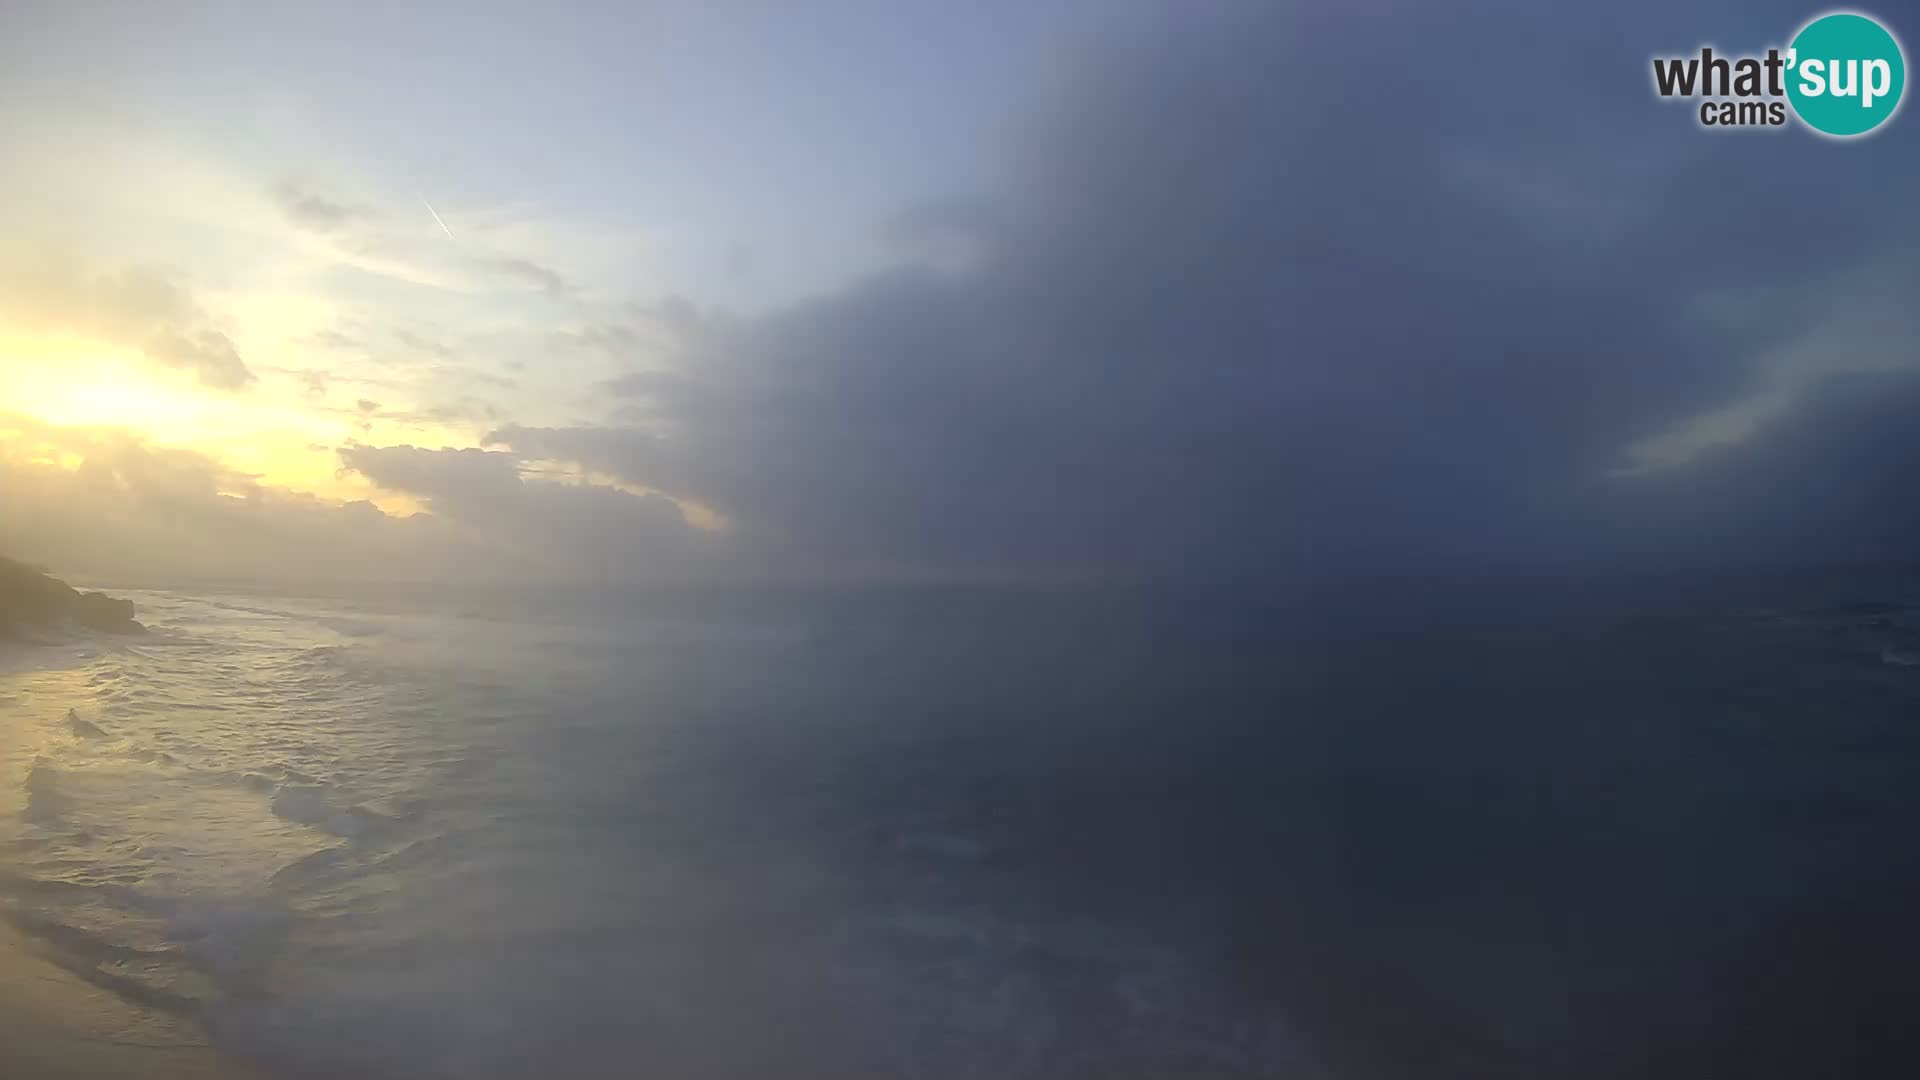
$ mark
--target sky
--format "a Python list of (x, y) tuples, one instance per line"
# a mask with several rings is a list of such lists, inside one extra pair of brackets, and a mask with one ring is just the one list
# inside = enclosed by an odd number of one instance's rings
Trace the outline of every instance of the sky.
[(7, 4), (0, 19), (0, 550), (81, 574), (258, 578), (688, 580), (1263, 580), (1394, 572), (1717, 567), (1909, 557), (1920, 534), (1909, 482), (1920, 462), (1920, 260), (1914, 204), (1920, 125), (1908, 110), (1865, 140), (1825, 141), (1802, 129), (1714, 132), (1651, 92), (1650, 56), (1778, 46), (1818, 10), (1782, 3), (1475, 4), (1470, 19), (1439, 5), (1060, 0), (1048, 5), (733, 1), (719, 4)]

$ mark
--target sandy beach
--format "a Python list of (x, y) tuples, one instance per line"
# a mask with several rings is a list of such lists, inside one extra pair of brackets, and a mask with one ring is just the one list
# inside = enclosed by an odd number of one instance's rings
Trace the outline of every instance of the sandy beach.
[(33, 943), (4, 921), (0, 921), (0, 1076), (25, 1080), (122, 1080), (135, 1077), (156, 1080), (262, 1080), (270, 1074), (240, 1063), (210, 1047), (190, 1023), (130, 1004), (44, 959)]

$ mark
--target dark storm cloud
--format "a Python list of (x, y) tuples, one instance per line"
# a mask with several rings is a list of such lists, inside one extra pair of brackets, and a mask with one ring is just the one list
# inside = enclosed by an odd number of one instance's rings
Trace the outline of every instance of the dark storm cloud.
[[(1778, 41), (1798, 15), (1731, 6), (1688, 16), (1597, 11), (1577, 19), (1520, 12), (1493, 32), (1437, 12), (1399, 11), (1391, 18), (1188, 7), (1149, 37), (1106, 51), (1035, 124), (997, 201), (937, 204), (900, 222), (909, 234), (964, 232), (978, 254), (962, 269), (898, 271), (754, 323), (702, 328), (674, 371), (626, 375), (612, 389), (644, 403), (645, 427), (502, 430), (492, 437), (517, 453), (564, 458), (719, 507), (774, 559), (1213, 575), (1610, 557), (1675, 534), (1644, 499), (1620, 498), (1623, 448), (1745, 393), (1759, 353), (1820, 317), (1826, 282), (1871, 257), (1911, 152), (1895, 137), (1839, 148), (1790, 132), (1714, 137), (1650, 96), (1641, 73), (1651, 52), (1714, 40)], [(1740, 320), (1710, 314), (1728, 293), (1742, 299)], [(1777, 518), (1786, 511), (1757, 495), (1744, 514)]]
[(1661, 555), (1706, 567), (1724, 561), (1732, 544), (1752, 553), (1756, 561), (1787, 564), (1821, 561), (1889, 562), (1911, 560), (1920, 541), (1920, 503), (1913, 498), (1914, 477), (1920, 473), (1920, 371), (1832, 376), (1817, 383), (1796, 408), (1772, 420), (1744, 443), (1705, 452), (1687, 468), (1667, 470), (1615, 489), (1614, 502), (1601, 505), (1619, 519), (1650, 522), (1638, 542), (1661, 544)]
[(696, 534), (674, 501), (658, 494), (637, 494), (613, 488), (541, 477), (519, 454), (488, 450), (354, 445), (338, 450), (342, 465), (381, 488), (421, 499), (435, 516), (522, 557), (544, 560), (546, 576), (580, 573), (670, 576), (698, 572), (700, 556), (717, 556), (720, 539)]
[(385, 447), (351, 446), (338, 451), (344, 467), (360, 473), (381, 488), (420, 496), (459, 518), (467, 508), (483, 506), (520, 483), (519, 460), (512, 454), (477, 449), (435, 450), (402, 445)]
[(592, 470), (626, 478), (651, 476), (655, 486), (679, 493), (688, 493), (684, 482), (675, 482), (677, 456), (662, 437), (636, 431), (602, 428), (535, 428), (511, 426), (490, 433), (484, 440), (491, 444), (511, 446), (511, 453), (501, 452), (501, 456), (576, 462)]

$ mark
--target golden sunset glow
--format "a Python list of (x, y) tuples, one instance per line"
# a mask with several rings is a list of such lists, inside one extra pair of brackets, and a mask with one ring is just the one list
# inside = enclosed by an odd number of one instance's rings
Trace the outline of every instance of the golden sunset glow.
[[(10, 411), (51, 427), (113, 433), (150, 447), (193, 452), (260, 485), (307, 493), (335, 502), (367, 500), (396, 515), (421, 511), (420, 501), (403, 494), (383, 491), (340, 466), (335, 447), (350, 441), (377, 437), (434, 446), (472, 445), (472, 434), (439, 422), (384, 420), (321, 400), (309, 400), (281, 379), (239, 395), (198, 386), (188, 373), (155, 367), (132, 348), (70, 336), (13, 334), (0, 337), (0, 399)], [(29, 462), (73, 470), (85, 462), (84, 454), (41, 447), (25, 455)], [(28, 433), (0, 424), (0, 451), (17, 458)]]
[(0, 337), (0, 394), (12, 409), (59, 426), (120, 427), (164, 441), (189, 435), (203, 422), (212, 400), (173, 379), (148, 371), (136, 353), (126, 349), (70, 337)]

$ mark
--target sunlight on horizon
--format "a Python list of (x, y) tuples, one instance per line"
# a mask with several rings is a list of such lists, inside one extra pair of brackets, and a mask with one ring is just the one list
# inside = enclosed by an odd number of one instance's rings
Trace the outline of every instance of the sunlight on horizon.
[[(335, 447), (370, 431), (371, 421), (351, 419), (350, 410), (273, 398), (259, 388), (240, 395), (199, 386), (184, 372), (156, 368), (132, 350), (70, 336), (7, 335), (0, 338), (0, 398), (12, 411), (69, 435), (111, 433), (154, 448), (188, 451), (259, 484), (338, 503), (365, 500), (398, 517), (421, 511), (418, 499), (384, 491), (341, 468)], [(86, 461), (87, 453), (65, 447), (33, 450), (24, 455), (31, 462), (72, 471)], [(386, 425), (425, 441), (460, 442), (463, 436), (444, 425)], [(0, 445), (36, 437), (0, 424)]]

